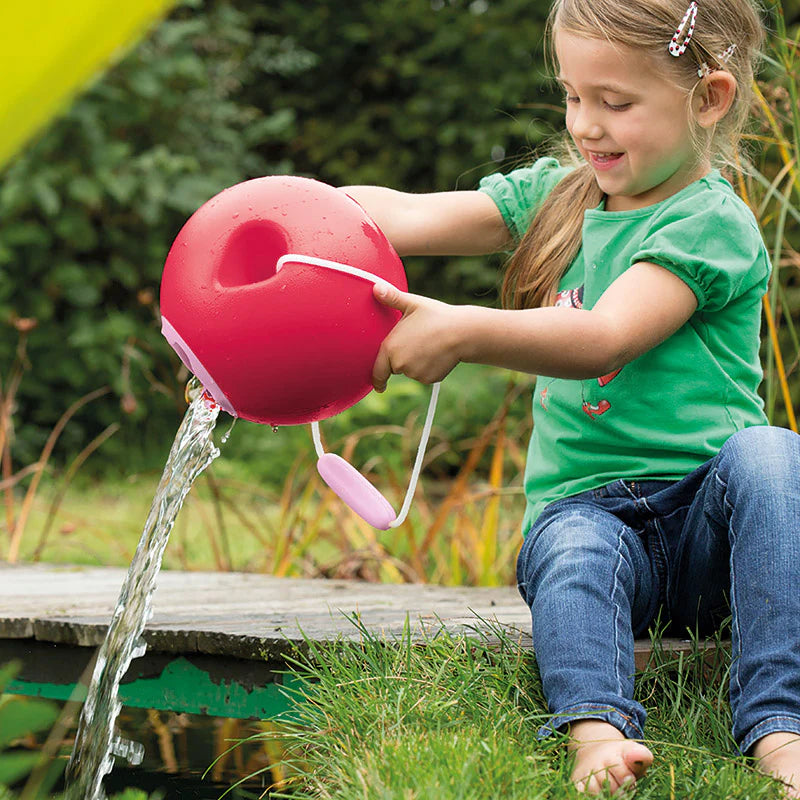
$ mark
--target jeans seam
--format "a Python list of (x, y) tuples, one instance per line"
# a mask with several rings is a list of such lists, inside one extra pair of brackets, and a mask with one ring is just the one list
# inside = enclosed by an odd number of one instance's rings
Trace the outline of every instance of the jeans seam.
[(622, 552), (622, 529), (620, 529), (618, 539), (617, 564), (614, 573), (612, 592), (612, 598), (614, 598), (615, 615), (614, 616), (615, 674), (618, 695), (622, 695), (623, 691), (621, 676), (621, 670), (620, 659), (621, 657), (619, 635), (620, 603), (617, 601), (618, 577), (622, 564), (623, 559)]
[(729, 573), (730, 577), (730, 603), (732, 615), (732, 626), (735, 632), (737, 651), (731, 654), (731, 676), (736, 686), (740, 699), (743, 693), (740, 676), (740, 663), (742, 652), (741, 630), (738, 611), (738, 592), (735, 577), (736, 572), (733, 567), (738, 539), (733, 523), (732, 516), (733, 508), (727, 497), (727, 484), (719, 475), (719, 471), (715, 469), (714, 476), (715, 480), (722, 490), (722, 501), (726, 512), (730, 549)]
[[(541, 738), (568, 724), (586, 719), (599, 719), (609, 722), (628, 738), (642, 739), (643, 732), (637, 722), (630, 716), (614, 706), (593, 703), (581, 702), (564, 709), (560, 712), (552, 714), (547, 723), (539, 728), (538, 735)], [(629, 733), (636, 734), (630, 738)], [(609, 717), (613, 718), (614, 722)]]
[(719, 475), (718, 471), (715, 471), (714, 478), (716, 482), (722, 490), (722, 499), (726, 514), (726, 518), (730, 521), (730, 517), (735, 507), (728, 501), (727, 494), (727, 484)]
[(671, 584), (671, 574), (670, 561), (665, 552), (664, 539), (664, 534), (659, 518), (655, 517), (651, 523), (653, 533), (650, 548), (655, 566), (655, 578), (658, 582), (658, 592), (659, 604), (666, 607), (671, 611), (671, 604), (668, 600), (669, 588)]

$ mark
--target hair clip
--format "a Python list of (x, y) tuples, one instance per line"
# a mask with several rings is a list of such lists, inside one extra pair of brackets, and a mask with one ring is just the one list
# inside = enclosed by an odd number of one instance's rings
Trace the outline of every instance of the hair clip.
[[(732, 44), (720, 55), (715, 59), (721, 64), (725, 64), (731, 57), (736, 49), (736, 44)], [(702, 62), (697, 71), (698, 77), (702, 79), (702, 78), (706, 77), (717, 69), (717, 67), (710, 67), (706, 62)]]
[[(698, 3), (692, 0), (680, 24), (672, 38), (669, 47), (669, 51), (672, 56), (677, 57), (681, 56), (686, 50), (694, 31), (698, 9)], [(683, 41), (679, 44), (678, 42), (683, 34)]]

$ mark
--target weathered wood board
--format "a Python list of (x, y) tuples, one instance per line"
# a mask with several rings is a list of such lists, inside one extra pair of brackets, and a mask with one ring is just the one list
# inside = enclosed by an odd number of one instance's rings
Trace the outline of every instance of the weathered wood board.
[[(489, 637), (501, 630), (524, 647), (530, 647), (530, 622), (528, 610), (514, 587), (480, 588), (407, 584), (391, 585), (342, 580), (280, 578), (258, 573), (184, 572), (161, 571), (153, 601), (153, 615), (144, 632), (149, 651), (174, 654), (204, 654), (278, 662), (303, 640), (330, 641), (340, 637), (357, 640), (362, 634), (353, 620), (355, 616), (370, 634), (391, 639), (401, 635), (407, 623), (418, 633), (435, 631), (443, 626), (451, 632), (484, 631)], [(102, 643), (127, 571), (120, 568), (32, 564), (10, 565), (0, 562), (0, 639), (28, 639), (59, 644), (95, 647)], [(650, 641), (636, 642), (636, 668), (644, 668), (650, 653)], [(670, 639), (663, 642), (665, 649), (690, 651), (689, 641)]]
[[(161, 571), (153, 601), (153, 616), (144, 631), (148, 649), (166, 653), (204, 653), (275, 661), (303, 640), (327, 641), (342, 637), (356, 640), (362, 635), (353, 619), (354, 615), (372, 635), (390, 638), (401, 635), (407, 622), (418, 633), (443, 627), (454, 632), (482, 629), (489, 634), (501, 628), (524, 646), (529, 646), (529, 612), (514, 587), (485, 588), (447, 587), (416, 584), (390, 585), (341, 580), (277, 578), (265, 574)], [(0, 564), (0, 639), (31, 638), (41, 641), (83, 646), (101, 645), (126, 574), (123, 568)]]

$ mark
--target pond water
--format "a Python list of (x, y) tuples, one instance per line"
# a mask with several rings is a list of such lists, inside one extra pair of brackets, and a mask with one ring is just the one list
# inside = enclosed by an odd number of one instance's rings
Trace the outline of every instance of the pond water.
[[(275, 759), (256, 736), (263, 731), (263, 723), (256, 721), (218, 718), (202, 715), (123, 707), (116, 721), (116, 729), (121, 736), (140, 745), (144, 753), (142, 763), (134, 767), (119, 762), (103, 781), (104, 790), (110, 797), (130, 788), (138, 788), (150, 794), (156, 793), (164, 800), (218, 800), (227, 790), (226, 799), (241, 800), (270, 796), (268, 789), (280, 777), (269, 768)], [(66, 733), (59, 749), (65, 762), (74, 745), (75, 726)], [(27, 748), (41, 750), (48, 733), (30, 737), (26, 742)], [(52, 791), (59, 792), (65, 789), (63, 777)], [(240, 787), (230, 788), (241, 781), (245, 781)], [(14, 788), (21, 792), (24, 782)], [(235, 741), (243, 742), (231, 750)]]

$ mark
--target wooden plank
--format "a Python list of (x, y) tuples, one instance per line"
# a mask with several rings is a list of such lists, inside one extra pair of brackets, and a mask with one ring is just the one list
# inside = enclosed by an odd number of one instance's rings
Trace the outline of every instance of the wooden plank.
[[(188, 572), (161, 571), (153, 601), (154, 613), (144, 632), (148, 647), (160, 652), (221, 654), (252, 659), (278, 659), (306, 637), (315, 641), (328, 641), (341, 637), (358, 640), (361, 634), (352, 619), (355, 615), (374, 636), (401, 636), (407, 620), (417, 633), (443, 625), (450, 631), (466, 631), (476, 627), (486, 630), (499, 625), (516, 637), (529, 638), (529, 613), (514, 587), (480, 588), (401, 584), (388, 586), (355, 581), (294, 579), (247, 573)], [(96, 646), (103, 641), (126, 571), (119, 568), (26, 565), (0, 565), (0, 638), (28, 638), (71, 645)]]
[[(150, 651), (180, 654), (194, 653), (280, 662), (290, 650), (305, 640), (330, 641), (340, 637), (357, 641), (362, 634), (352, 620), (355, 616), (371, 635), (390, 638), (402, 635), (407, 621), (415, 635), (442, 627), (455, 633), (480, 630), (489, 635), (501, 629), (525, 647), (530, 647), (530, 617), (515, 587), (445, 587), (422, 584), (387, 585), (344, 580), (278, 578), (268, 575), (245, 573), (161, 571), (153, 601), (154, 613), (143, 634)], [(119, 568), (32, 564), (14, 565), (0, 564), (0, 639), (27, 639), (93, 648), (102, 642), (127, 571)], [(650, 654), (650, 642), (637, 641), (635, 650), (637, 670), (645, 667)], [(663, 648), (675, 652), (691, 652), (691, 644), (686, 640), (664, 639)]]

